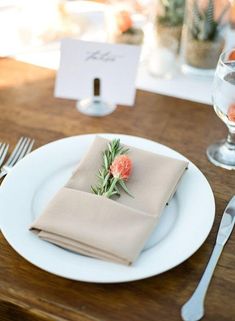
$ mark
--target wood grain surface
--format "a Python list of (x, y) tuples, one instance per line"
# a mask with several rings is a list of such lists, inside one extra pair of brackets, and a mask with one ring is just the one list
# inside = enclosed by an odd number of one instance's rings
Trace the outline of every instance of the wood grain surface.
[[(150, 93), (138, 91), (134, 108), (120, 107), (111, 115), (101, 118), (93, 118), (80, 114), (75, 108), (75, 102), (53, 98), (55, 75), (53, 71), (14, 61), (10, 59), (0, 59), (0, 140), (9, 142), (12, 148), (21, 135), (25, 135), (35, 138), (37, 147), (60, 138), (81, 134), (106, 132), (130, 134), (147, 138), (164, 144), (182, 153), (198, 166), (207, 178), (214, 192), (216, 203), (216, 219), (209, 237), (199, 250), (189, 259), (179, 266), (161, 275), (140, 281), (118, 284), (94, 284), (72, 281), (58, 277), (41, 270), (27, 262), (12, 249), (0, 233), (0, 321), (7, 321), (78, 321), (173, 321), (180, 320), (180, 310), (182, 305), (190, 296), (201, 276), (212, 250), (221, 216), (228, 201), (235, 192), (235, 171), (227, 171), (216, 167), (208, 162), (205, 153), (208, 144), (226, 136), (226, 128), (209, 106)], [(216, 269), (206, 300), (206, 314), (204, 321), (235, 321), (235, 306), (234, 302), (235, 284), (235, 238), (233, 234), (224, 251)]]

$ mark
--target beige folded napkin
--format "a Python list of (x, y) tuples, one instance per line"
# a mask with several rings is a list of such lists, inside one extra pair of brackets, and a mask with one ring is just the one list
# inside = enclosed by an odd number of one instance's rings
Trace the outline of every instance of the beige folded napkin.
[(91, 190), (91, 185), (97, 185), (97, 174), (102, 164), (102, 153), (107, 147), (108, 140), (97, 136), (75, 172), (65, 186), (59, 190), (45, 210), (29, 228), (37, 233), (39, 237), (67, 249), (89, 256), (121, 263), (128, 265), (135, 261), (157, 223), (163, 209), (174, 193), (180, 179), (188, 165), (186, 161), (178, 160), (128, 146), (129, 150), (128, 155), (133, 163), (133, 171), (127, 182), (128, 188), (134, 198), (122, 192), (120, 197), (115, 200), (93, 194)]

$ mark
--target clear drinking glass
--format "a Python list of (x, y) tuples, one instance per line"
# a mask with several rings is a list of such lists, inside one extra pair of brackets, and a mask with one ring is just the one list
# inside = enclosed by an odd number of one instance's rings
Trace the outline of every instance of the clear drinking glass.
[(235, 169), (235, 49), (231, 49), (222, 53), (218, 62), (217, 67), (214, 78), (213, 93), (213, 101), (214, 109), (219, 118), (224, 122), (227, 127), (229, 132), (227, 139), (219, 141), (212, 145), (208, 147), (207, 151), (207, 155), (210, 161), (214, 164), (221, 167), (228, 169)]

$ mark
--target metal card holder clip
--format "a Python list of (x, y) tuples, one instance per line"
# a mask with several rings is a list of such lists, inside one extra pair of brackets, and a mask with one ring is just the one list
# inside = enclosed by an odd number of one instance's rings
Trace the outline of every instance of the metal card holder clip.
[(107, 115), (111, 113), (116, 109), (116, 105), (110, 104), (103, 101), (101, 95), (101, 82), (100, 78), (95, 78), (93, 81), (93, 97), (84, 99), (81, 100), (76, 103), (76, 108), (82, 113), (91, 116), (101, 117)]

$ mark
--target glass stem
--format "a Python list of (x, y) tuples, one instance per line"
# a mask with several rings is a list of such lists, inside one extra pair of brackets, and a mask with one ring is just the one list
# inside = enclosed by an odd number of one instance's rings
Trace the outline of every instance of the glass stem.
[(227, 145), (230, 150), (235, 150), (235, 132), (231, 132), (229, 129), (229, 133), (227, 137), (227, 142), (226, 140)]

